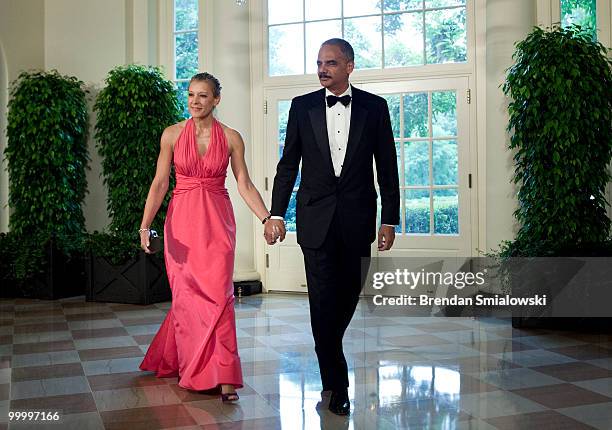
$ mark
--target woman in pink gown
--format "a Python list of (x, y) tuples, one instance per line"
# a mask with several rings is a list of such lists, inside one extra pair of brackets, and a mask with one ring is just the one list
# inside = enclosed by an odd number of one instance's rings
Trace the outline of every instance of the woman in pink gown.
[(220, 389), (223, 401), (233, 401), (238, 399), (235, 389), (243, 386), (242, 374), (236, 339), (233, 287), (232, 277), (234, 264), (236, 227), (232, 206), (224, 183), (229, 161), (237, 181), (239, 193), (256, 216), (265, 223), (270, 216), (259, 193), (250, 180), (244, 157), (244, 144), (238, 132), (222, 124), (213, 117), (213, 110), (220, 100), (220, 86), (218, 80), (208, 73), (199, 73), (192, 78), (189, 87), (188, 106), (191, 118), (167, 128), (163, 133), (156, 173), (147, 198), (140, 232), (141, 244), (145, 252), (149, 252), (148, 228), (161, 204), (168, 189), (171, 164), (175, 166), (176, 184), (167, 213), (164, 230), (165, 262), (172, 294), (171, 308), (153, 340), (139, 369), (155, 372), (158, 377), (178, 377), (180, 387), (196, 391)]

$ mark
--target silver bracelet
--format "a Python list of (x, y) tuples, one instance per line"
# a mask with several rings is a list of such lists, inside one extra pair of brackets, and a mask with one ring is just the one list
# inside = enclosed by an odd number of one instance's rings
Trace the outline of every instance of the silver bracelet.
[(143, 232), (144, 231), (150, 231), (150, 229), (148, 228), (142, 228), (138, 230), (138, 232), (139, 234)]

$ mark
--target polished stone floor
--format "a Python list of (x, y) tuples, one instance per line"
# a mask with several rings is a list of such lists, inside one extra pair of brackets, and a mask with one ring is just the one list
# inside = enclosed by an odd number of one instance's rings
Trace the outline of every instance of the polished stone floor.
[[(157, 379), (149, 373), (137, 371), (140, 361), (170, 304), (143, 306), (86, 302), (81, 298), (51, 302), (28, 300), (0, 300), (0, 429), (34, 428), (89, 429), (264, 429), (484, 429), (612, 429), (612, 335), (513, 329), (508, 320), (399, 316), (395, 313), (373, 313), (366, 299), (361, 302), (345, 339), (345, 349), (350, 367), (352, 414), (346, 419), (327, 412), (327, 396), (321, 397), (319, 376), (310, 329), (307, 296), (270, 294), (243, 298), (236, 304), (237, 333), (245, 383), (238, 405), (224, 405), (216, 396), (191, 392), (178, 388), (176, 378)], [(58, 411), (58, 422), (9, 422), (8, 414), (23, 411)]]

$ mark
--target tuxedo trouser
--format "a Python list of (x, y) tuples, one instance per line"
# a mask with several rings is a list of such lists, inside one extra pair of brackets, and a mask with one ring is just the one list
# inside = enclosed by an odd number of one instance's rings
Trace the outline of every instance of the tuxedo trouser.
[(324, 242), (319, 248), (311, 248), (301, 247), (304, 257), (309, 299), (311, 324), (322, 382), (323, 390), (343, 391), (349, 386), (347, 364), (342, 345), (343, 336), (354, 314), (365, 279), (370, 260), (370, 244), (365, 244), (359, 247), (349, 246), (342, 237), (340, 220), (336, 211)]

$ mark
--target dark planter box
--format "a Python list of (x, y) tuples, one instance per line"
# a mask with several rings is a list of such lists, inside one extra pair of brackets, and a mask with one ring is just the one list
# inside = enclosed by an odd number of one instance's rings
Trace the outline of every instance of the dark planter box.
[(239, 282), (234, 282), (234, 296), (238, 298), (255, 294), (258, 294), (262, 292), (262, 285), (261, 281), (241, 281)]
[(9, 282), (8, 289), (13, 297), (38, 299), (47, 300), (54, 300), (68, 297), (81, 296), (85, 294), (86, 277), (85, 268), (85, 258), (78, 256), (68, 257), (55, 246), (53, 242), (49, 242), (45, 249), (45, 258), (46, 260), (44, 272), (36, 275), (33, 279), (25, 280), (17, 280)]
[(512, 327), (519, 329), (538, 329), (561, 330), (566, 330), (601, 333), (612, 333), (612, 318), (595, 317), (595, 318), (546, 317), (512, 317)]
[(104, 258), (91, 254), (87, 266), (87, 290), (86, 301), (110, 302), (147, 305), (171, 300), (171, 292), (166, 274), (164, 260), (155, 255), (150, 255), (140, 251), (137, 257), (120, 265), (112, 265)]
[(16, 297), (16, 291), (17, 283), (14, 279), (6, 278), (2, 278), (0, 281), (0, 298), (12, 298)]
[[(136, 258), (121, 265), (112, 265), (104, 258), (91, 254), (87, 264), (87, 285), (86, 300), (89, 301), (140, 304), (144, 305), (171, 300), (171, 292), (167, 278), (164, 261), (158, 257), (139, 252)], [(234, 283), (234, 294), (237, 298), (262, 293), (262, 283), (258, 281), (242, 281)]]

